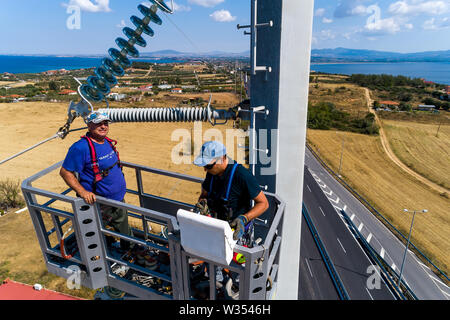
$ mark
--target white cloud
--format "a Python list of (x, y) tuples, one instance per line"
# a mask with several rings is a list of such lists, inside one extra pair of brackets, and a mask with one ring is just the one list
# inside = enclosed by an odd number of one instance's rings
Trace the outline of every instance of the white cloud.
[(392, 18), (385, 18), (387, 19), (383, 19), (375, 20), (367, 23), (365, 24), (363, 33), (367, 34), (368, 35), (377, 35), (394, 34), (400, 31), (400, 25)]
[(108, 12), (112, 11), (109, 6), (109, 0), (93, 0), (96, 4), (92, 3), (91, 0), (69, 0), (71, 1), (67, 4), (68, 3), (63, 3), (64, 6), (74, 6), (81, 7), (79, 8), (83, 11), (92, 12)]
[(205, 7), (212, 7), (216, 6), (221, 3), (225, 1), (226, 0), (189, 0), (187, 1), (191, 4), (194, 4), (199, 5)]
[(122, 28), (126, 27), (126, 25), (125, 20), (121, 20), (120, 24), (117, 25), (118, 28)]
[(434, 18), (432, 18), (430, 19), (425, 21), (422, 26), (423, 29), (426, 30), (438, 30), (445, 29), (450, 27), (450, 19), (447, 17), (439, 20)]
[(437, 28), (437, 26), (435, 24), (435, 18), (431, 18), (431, 19), (425, 21), (422, 26), (424, 28), (422, 29), (429, 30), (436, 30)]
[(191, 11), (191, 7), (183, 5), (180, 5), (174, 2), (173, 1), (174, 11), (175, 12), (187, 12)]
[(325, 11), (325, 10), (324, 8), (320, 8), (315, 11), (315, 16), (320, 17), (324, 15)]
[(366, 23), (362, 31), (362, 33), (370, 37), (389, 34), (394, 34), (400, 31), (401, 27), (400, 26), (405, 23), (403, 18), (396, 18), (392, 17), (383, 19), (381, 17), (381, 8), (377, 5), (372, 5), (366, 8), (366, 12), (371, 15), (367, 18)]
[(325, 17), (323, 17), (322, 22), (328, 24), (333, 22), (333, 20), (331, 19), (329, 19)]
[(388, 12), (394, 15), (402, 15), (407, 16), (424, 14), (431, 15), (440, 15), (449, 12), (450, 8), (450, 1), (438, 1), (434, 0), (428, 1), (418, 1), (404, 0), (402, 1), (398, 1), (390, 5), (388, 9)]
[(320, 33), (320, 39), (323, 40), (332, 40), (336, 38), (336, 35), (329, 29), (325, 30), (322, 30)]
[(365, 0), (340, 0), (334, 12), (334, 17), (339, 18), (344, 18), (346, 17), (366, 15), (366, 7), (361, 3)]
[(231, 15), (231, 14), (229, 11), (225, 10), (219, 10), (214, 12), (209, 16), (212, 18), (212, 19), (218, 22), (228, 22), (235, 21), (236, 19), (236, 17)]

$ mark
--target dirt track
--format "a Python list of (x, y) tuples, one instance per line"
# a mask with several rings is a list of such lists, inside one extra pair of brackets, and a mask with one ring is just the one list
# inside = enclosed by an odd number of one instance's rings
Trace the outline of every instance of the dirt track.
[(379, 126), (379, 130), (381, 143), (385, 152), (390, 159), (398, 166), (403, 170), (424, 184), (428, 186), (441, 194), (445, 193), (449, 194), (450, 190), (447, 189), (429, 180), (425, 177), (419, 174), (411, 169), (407, 166), (395, 155), (390, 146), (381, 122), (378, 116), (375, 111), (372, 107), (373, 101), (370, 96), (370, 92), (368, 88), (364, 88), (367, 101), (367, 105), (369, 112), (375, 115), (376, 122)]

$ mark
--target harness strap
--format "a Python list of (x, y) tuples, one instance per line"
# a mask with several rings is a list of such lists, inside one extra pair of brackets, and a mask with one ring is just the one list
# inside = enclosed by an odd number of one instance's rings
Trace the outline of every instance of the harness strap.
[[(229, 195), (230, 195), (231, 187), (235, 172), (239, 164), (236, 162), (233, 166), (232, 170), (230, 174), (230, 178), (229, 178), (225, 196), (224, 200), (227, 201), (228, 201)], [(209, 193), (211, 194), (213, 185), (214, 176), (211, 176), (210, 187)]]
[(94, 175), (94, 185), (101, 180), (102, 180), (103, 177), (102, 176), (99, 168), (97, 156), (94, 145), (91, 139), (87, 136), (83, 136), (80, 138), (84, 138), (87, 142), (89, 147), (92, 164), (92, 167)]
[(117, 163), (122, 170), (122, 165), (120, 161), (119, 154), (115, 146), (117, 143), (117, 141), (109, 138), (105, 136), (105, 140), (110, 144), (118, 159), (116, 163), (105, 170), (101, 171), (99, 167), (98, 159), (96, 153), (94, 144), (91, 138), (87, 135), (85, 136), (80, 137), (84, 139), (88, 142), (92, 164), (92, 167), (94, 175), (93, 191), (95, 192), (95, 188), (96, 184), (97, 183), (102, 180), (105, 174), (106, 173), (110, 170), (111, 170)]

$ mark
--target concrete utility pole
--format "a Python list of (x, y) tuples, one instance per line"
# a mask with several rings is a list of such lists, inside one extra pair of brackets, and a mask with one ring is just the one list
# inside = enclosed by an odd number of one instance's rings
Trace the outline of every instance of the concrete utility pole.
[(283, 237), (281, 245), (277, 286), (274, 297), (277, 299), (294, 300), (298, 299), (299, 266), (303, 183), (308, 98), (312, 28), (314, 0), (252, 0), (251, 49), (251, 108), (257, 108), (258, 112), (253, 114), (255, 121), (252, 127), (250, 141), (250, 161), (256, 161), (254, 166), (255, 176), (266, 191), (277, 193), (286, 203), (286, 208), (283, 225)]

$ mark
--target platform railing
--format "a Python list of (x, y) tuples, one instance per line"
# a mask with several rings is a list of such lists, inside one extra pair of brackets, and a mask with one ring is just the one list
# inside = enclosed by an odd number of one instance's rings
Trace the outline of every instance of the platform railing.
[[(192, 265), (189, 261), (200, 260), (208, 265), (209, 283), (209, 299), (222, 298), (216, 296), (216, 268), (219, 267), (239, 275), (239, 289), (238, 299), (271, 299), (276, 286), (283, 217), (285, 205), (276, 194), (265, 193), (271, 206), (255, 223), (255, 238), (261, 238), (259, 245), (249, 248), (237, 245), (234, 251), (245, 256), (245, 265), (232, 262), (229, 266), (221, 265), (189, 254), (181, 247), (180, 230), (175, 216), (178, 209), (191, 210), (192, 205), (145, 192), (142, 172), (146, 172), (200, 184), (204, 179), (186, 175), (124, 162), (124, 168), (133, 169), (137, 184), (137, 190), (126, 189), (128, 194), (140, 197), (138, 206), (97, 196), (97, 202), (93, 205), (86, 204), (83, 199), (68, 195), (72, 190), (68, 189), (60, 193), (33, 187), (34, 182), (60, 168), (62, 161), (23, 181), (22, 189), (44, 258), (48, 271), (69, 280), (76, 276), (81, 285), (93, 289), (112, 287), (124, 292), (129, 296), (141, 299), (194, 299), (191, 285), (192, 275)], [(167, 265), (160, 265), (156, 271), (134, 263), (107, 245), (107, 237), (112, 237), (154, 250), (166, 257), (170, 257)], [(126, 210), (130, 219), (141, 222), (141, 227), (133, 226), (133, 236), (129, 236), (113, 231), (103, 224), (99, 206), (103, 205)], [(121, 276), (117, 272), (118, 267), (131, 270), (145, 279), (152, 279), (154, 286)], [(166, 232), (164, 236), (150, 232), (148, 222), (159, 224)], [(61, 239), (68, 233), (64, 240), (66, 256), (61, 253)], [(62, 204), (72, 209), (55, 208), (55, 204)], [(38, 202), (38, 196), (46, 200)]]

